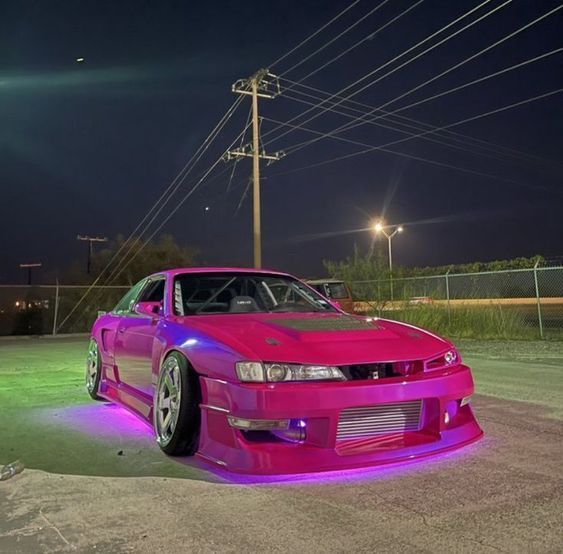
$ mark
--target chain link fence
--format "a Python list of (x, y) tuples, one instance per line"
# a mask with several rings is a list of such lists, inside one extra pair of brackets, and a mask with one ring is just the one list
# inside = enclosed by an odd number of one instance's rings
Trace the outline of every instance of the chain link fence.
[[(489, 339), (527, 339), (542, 338), (563, 340), (563, 265), (503, 271), (439, 275), (407, 278), (349, 282), (357, 311), (409, 322), (454, 337)], [(66, 317), (88, 289), (87, 285), (54, 285), (0, 285), (0, 335), (39, 335), (63, 333), (88, 332), (99, 311), (111, 310), (130, 287), (127, 286), (94, 286), (77, 310), (65, 321)]]
[(563, 266), (538, 267), (533, 268), (490, 272), (438, 275), (407, 278), (349, 282), (358, 311), (410, 322), (453, 336), (471, 338), (538, 338), (563, 339)]
[(75, 305), (89, 289), (89, 285), (55, 285), (0, 285), (0, 336), (11, 335), (44, 335), (48, 334), (88, 332), (99, 311), (106, 311), (111, 310), (130, 287), (126, 286), (94, 286), (88, 294), (84, 301), (65, 323), (66, 317)]

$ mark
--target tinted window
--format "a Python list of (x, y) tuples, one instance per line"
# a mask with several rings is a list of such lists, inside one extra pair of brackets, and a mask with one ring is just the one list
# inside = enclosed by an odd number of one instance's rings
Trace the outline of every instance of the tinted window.
[(116, 313), (124, 313), (131, 312), (134, 306), (136, 300), (141, 290), (145, 284), (147, 280), (142, 280), (131, 288), (125, 295), (118, 303), (115, 307), (113, 311)]
[(164, 278), (159, 278), (161, 279), (151, 280), (143, 291), (139, 299), (139, 302), (163, 302), (164, 298), (165, 280)]

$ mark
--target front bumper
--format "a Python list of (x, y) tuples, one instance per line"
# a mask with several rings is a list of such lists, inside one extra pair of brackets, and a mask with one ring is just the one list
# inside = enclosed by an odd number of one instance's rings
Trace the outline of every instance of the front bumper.
[[(231, 471), (246, 473), (267, 474), (299, 473), (335, 470), (398, 462), (459, 448), (480, 438), (483, 433), (469, 405), (460, 406), (461, 399), (472, 396), (474, 389), (470, 368), (461, 365), (449, 370), (378, 381), (360, 381), (309, 383), (243, 384), (202, 377), (202, 425), (198, 455)], [(337, 439), (338, 427), (342, 410), (422, 400), (422, 409), (417, 429), (365, 437)], [(306, 422), (306, 439), (299, 444), (263, 437), (259, 440), (249, 439), (249, 435), (229, 425), (228, 416), (253, 420), (295, 419)]]

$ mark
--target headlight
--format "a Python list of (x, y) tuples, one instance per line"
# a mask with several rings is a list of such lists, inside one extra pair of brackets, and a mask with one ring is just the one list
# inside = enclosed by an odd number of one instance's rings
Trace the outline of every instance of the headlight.
[(459, 364), (461, 360), (460, 354), (454, 349), (453, 349), (446, 352), (442, 355), (427, 362), (426, 363), (426, 370), (434, 370), (441, 369)]
[(267, 363), (263, 364), (259, 362), (237, 362), (236, 367), (237, 375), (242, 382), (271, 382), (294, 381), (331, 380), (344, 380), (345, 378), (340, 369), (334, 366), (289, 364), (283, 363)]

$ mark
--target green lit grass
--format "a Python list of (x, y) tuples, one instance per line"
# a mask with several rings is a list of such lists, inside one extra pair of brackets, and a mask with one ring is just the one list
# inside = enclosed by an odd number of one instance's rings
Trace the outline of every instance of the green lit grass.
[[(82, 431), (69, 425), (68, 411), (76, 407), (94, 407), (91, 413), (104, 415), (108, 410), (104, 404), (90, 399), (84, 387), (84, 373), (87, 343), (87, 338), (69, 339), (28, 339), (0, 341), (0, 465), (20, 458), (27, 467), (53, 472), (88, 475), (139, 476), (155, 475), (210, 480), (208, 473), (183, 460), (170, 458), (161, 453), (149, 429), (135, 436), (108, 431), (102, 435)], [(143, 425), (134, 420), (137, 428)]]
[(472, 367), (476, 384), (477, 393), (509, 400), (524, 401), (548, 408), (554, 417), (563, 418), (563, 343), (544, 341), (490, 341), (462, 340), (457, 342), (465, 362)]
[(537, 327), (527, 324), (526, 314), (520, 310), (508, 307), (494, 306), (468, 307), (452, 307), (450, 314), (445, 306), (426, 305), (421, 304), (412, 306), (405, 305), (402, 309), (385, 312), (381, 311), (381, 316), (411, 323), (421, 327), (431, 329), (439, 333), (458, 338), (468, 338), (488, 340), (503, 339), (533, 340), (539, 338), (539, 331)]

